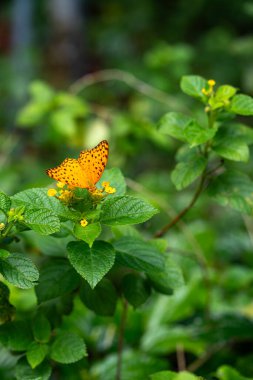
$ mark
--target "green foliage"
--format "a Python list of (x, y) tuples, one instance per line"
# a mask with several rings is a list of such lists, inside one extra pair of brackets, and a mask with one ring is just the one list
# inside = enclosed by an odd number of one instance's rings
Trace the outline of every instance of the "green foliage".
[[(250, 127), (234, 120), (236, 116), (253, 116), (253, 98), (238, 92), (237, 88), (227, 84), (215, 87), (215, 82), (196, 75), (183, 75), (180, 86), (183, 93), (193, 98), (191, 105), (199, 102), (199, 108), (175, 107), (175, 112), (157, 109), (150, 119), (138, 119), (138, 107), (143, 111), (143, 105), (136, 100), (130, 115), (110, 113), (110, 122), (116, 126), (111, 132), (110, 159), (117, 167), (106, 169), (94, 188), (84, 189), (57, 183), (57, 189), (48, 189), (44, 180), (11, 195), (0, 191), (0, 378), (7, 369), (13, 379), (46, 380), (57, 376), (67, 380), (77, 379), (116, 380), (203, 380), (216, 376), (218, 380), (236, 379), (250, 379), (251, 354), (238, 358), (237, 346), (246, 340), (252, 340), (252, 309), (250, 288), (253, 284), (251, 250), (240, 221), (236, 218), (236, 211), (246, 215), (244, 220), (250, 235), (253, 210), (250, 146), (253, 142), (253, 134)], [(96, 106), (91, 108), (80, 97), (69, 92), (57, 92), (43, 82), (36, 81), (30, 85), (30, 100), (18, 115), (18, 126), (33, 129), (43, 137), (43, 149), (64, 146), (63, 142), (70, 140), (73, 148), (89, 134), (88, 126), (84, 133), (81, 127), (85, 119), (88, 124)], [(154, 69), (172, 65), (181, 60), (188, 66), (193, 51), (184, 47), (177, 48), (161, 43), (159, 49), (151, 51), (145, 58), (147, 64)], [(137, 82), (138, 90), (149, 89), (129, 74), (126, 81), (130, 85)], [(180, 366), (184, 369), (197, 367), (196, 374), (186, 371), (176, 372)], [(119, 167), (123, 167), (130, 178), (126, 181)], [(226, 212), (213, 205), (212, 200), (225, 207)], [(157, 91), (155, 96), (164, 100), (164, 94)], [(124, 75), (121, 71), (113, 71), (108, 74)], [(228, 223), (231, 229), (231, 237), (225, 227)], [(160, 119), (156, 130), (153, 119)], [(45, 125), (45, 131), (38, 130), (40, 125)], [(96, 123), (101, 127), (101, 120), (97, 117)], [(233, 361), (234, 367), (227, 366)]]

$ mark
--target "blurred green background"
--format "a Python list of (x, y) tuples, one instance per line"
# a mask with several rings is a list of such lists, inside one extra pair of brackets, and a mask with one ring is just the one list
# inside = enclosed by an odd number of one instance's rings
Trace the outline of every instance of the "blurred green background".
[[(51, 181), (45, 174), (45, 169), (57, 164), (66, 157), (76, 157), (81, 149), (93, 146), (106, 137), (110, 144), (109, 167), (119, 167), (128, 179), (129, 191), (137, 192), (150, 200), (161, 209), (161, 213), (144, 226), (143, 233), (150, 236), (188, 203), (192, 195), (192, 188), (178, 193), (171, 182), (170, 173), (175, 164), (175, 153), (180, 146), (178, 142), (158, 133), (156, 126), (162, 115), (169, 111), (179, 111), (194, 115), (202, 121), (204, 116), (201, 105), (180, 92), (179, 83), (182, 75), (195, 74), (214, 79), (220, 84), (228, 83), (253, 96), (253, 3), (249, 0), (194, 0), (190, 1), (120, 0), (50, 0), (46, 1), (32, 0), (3, 1), (0, 6), (0, 147), (1, 189), (10, 194), (30, 187), (47, 186)], [(253, 221), (248, 217), (242, 217), (235, 211), (216, 205), (205, 194), (181, 224), (168, 234), (170, 250), (182, 268), (187, 286), (171, 297), (156, 297), (140, 311), (130, 313), (127, 334), (127, 346), (139, 347), (148, 354), (163, 358), (168, 355), (174, 364), (177, 342), (186, 346), (188, 362), (193, 362), (205, 348), (216, 343), (229, 342), (224, 350), (212, 353), (210, 360), (204, 363), (200, 370), (201, 375), (209, 373), (224, 363), (233, 365), (247, 376), (252, 375), (252, 339), (248, 333), (252, 323), (245, 319), (253, 317), (252, 290), (253, 279), (252, 262)], [(80, 330), (94, 329), (90, 339), (100, 353), (112, 348), (106, 340), (104, 331), (110, 327), (107, 322), (88, 313), (86, 322), (81, 321), (84, 312), (78, 304), (74, 313), (65, 323), (76, 324)], [(106, 69), (121, 70), (88, 77), (78, 89), (74, 84), (80, 77)], [(252, 175), (252, 158), (248, 164), (236, 163), (235, 168)], [(203, 287), (206, 265), (211, 275), (210, 289)], [(207, 306), (211, 311), (213, 322), (207, 325), (204, 316)], [(209, 292), (208, 305), (203, 301)], [(107, 371), (104, 363), (99, 372)], [(252, 120), (248, 118), (247, 123), (252, 125)]]

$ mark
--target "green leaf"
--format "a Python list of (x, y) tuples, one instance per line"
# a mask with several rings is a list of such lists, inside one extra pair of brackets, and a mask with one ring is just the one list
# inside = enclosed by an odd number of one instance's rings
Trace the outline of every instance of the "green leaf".
[(87, 355), (85, 345), (83, 339), (79, 336), (76, 333), (65, 332), (58, 335), (53, 343), (51, 347), (50, 357), (57, 362), (65, 364), (73, 363), (81, 359)]
[(0, 249), (0, 259), (5, 259), (9, 257), (10, 256), (10, 252), (4, 249)]
[(207, 81), (203, 78), (200, 76), (188, 75), (190, 76), (183, 76), (180, 83), (181, 90), (188, 95), (197, 98), (201, 99), (205, 99), (205, 98), (201, 90), (207, 86)]
[(7, 210), (8, 212), (11, 206), (11, 200), (5, 193), (1, 192), (0, 193), (0, 210), (1, 210), (6, 213), (7, 213)]
[(47, 194), (48, 188), (33, 188), (31, 189), (25, 190), (14, 195), (12, 198), (14, 205), (24, 205), (28, 208), (35, 209), (46, 209), (50, 211), (55, 213), (59, 217), (64, 219), (76, 220), (80, 220), (82, 215), (78, 212), (69, 210), (69, 208), (60, 202), (57, 198), (53, 197), (49, 197)]
[(53, 89), (47, 84), (45, 82), (38, 80), (34, 80), (29, 86), (29, 91), (32, 97), (36, 102), (45, 103), (49, 102), (53, 99), (54, 93)]
[(184, 135), (187, 142), (189, 142), (190, 146), (193, 147), (204, 143), (212, 139), (215, 135), (217, 131), (217, 128), (204, 128), (199, 125), (195, 122), (193, 122), (186, 127), (184, 131)]
[(253, 378), (253, 377), (246, 377), (240, 374), (239, 373), (237, 370), (229, 366), (225, 365), (222, 365), (217, 371), (217, 376), (219, 380), (252, 380)]
[(249, 150), (246, 139), (246, 134), (241, 128), (237, 128), (237, 126), (231, 127), (223, 126), (225, 127), (220, 128), (217, 134), (214, 139), (212, 149), (218, 154), (222, 157), (230, 160), (237, 161), (241, 161), (246, 162), (249, 158)]
[(102, 209), (101, 222), (108, 225), (113, 225), (136, 224), (144, 222), (149, 219), (159, 211), (144, 200), (140, 199), (130, 196), (118, 196), (113, 198), (107, 198), (102, 204), (101, 211)]
[[(129, 350), (124, 350), (122, 357), (121, 378), (125, 380), (146, 380), (150, 374), (167, 368), (168, 366), (166, 360), (162, 359), (135, 351), (127, 349)], [(115, 354), (106, 357), (103, 361), (101, 360), (91, 367), (91, 373), (95, 379), (104, 380), (109, 380), (116, 379), (117, 355)]]
[(177, 375), (177, 373), (169, 371), (162, 371), (154, 374), (150, 375), (150, 380), (175, 380)]
[(115, 258), (115, 254), (114, 249), (111, 244), (103, 241), (95, 241), (92, 247), (88, 247), (90, 246), (84, 242), (71, 242), (67, 245), (68, 255), (70, 262), (76, 270), (89, 284), (93, 289), (97, 284), (112, 267), (114, 263)]
[(180, 374), (175, 372), (167, 371), (163, 371), (159, 372), (150, 376), (150, 380), (193, 380), (202, 379), (194, 375), (188, 372), (180, 372)]
[(51, 211), (44, 209), (33, 209), (29, 208), (25, 210), (24, 215), (24, 220), (23, 222), (30, 228), (34, 230), (34, 231), (43, 235), (48, 235), (56, 232), (60, 230), (60, 221), (53, 211)]
[(253, 213), (253, 182), (248, 176), (243, 173), (231, 170), (230, 170), (212, 180), (208, 188), (208, 194), (212, 197), (219, 203), (224, 206), (228, 206), (240, 212), (252, 215)]
[(171, 177), (172, 181), (178, 190), (180, 190), (186, 187), (199, 177), (202, 174), (206, 167), (207, 163), (207, 159), (204, 157), (196, 154), (194, 159), (192, 159), (187, 162), (182, 162), (178, 163), (173, 171), (172, 170)]
[(61, 92), (56, 95), (54, 99), (55, 103), (59, 108), (59, 109), (63, 109), (67, 111), (69, 113), (76, 118), (78, 118), (82, 117), (86, 115), (88, 111), (88, 107), (87, 103), (84, 102), (84, 99), (72, 94), (64, 92)]
[(228, 85), (220, 85), (215, 93), (215, 98), (223, 101), (226, 100), (230, 99), (232, 97), (236, 94), (237, 90), (235, 87)]
[(179, 288), (185, 284), (181, 268), (178, 265), (169, 255), (168, 257), (166, 257), (165, 265), (162, 271), (156, 273), (152, 272), (148, 273), (148, 276), (154, 289), (161, 293), (171, 295), (172, 291)]
[(70, 139), (74, 137), (76, 133), (76, 124), (75, 120), (73, 116), (68, 110), (64, 109), (60, 109), (55, 111), (50, 115), (50, 122), (51, 128), (58, 132), (61, 135), (65, 137)]
[(122, 265), (141, 271), (150, 272), (148, 271), (154, 272), (152, 271), (160, 272), (163, 270), (165, 263), (165, 258), (156, 247), (152, 246), (149, 242), (146, 242), (138, 238), (127, 236), (117, 240), (114, 244), (115, 250), (117, 251), (116, 260)]
[(47, 318), (40, 312), (35, 316), (35, 317), (32, 322), (32, 329), (34, 337), (36, 341), (42, 343), (46, 343), (49, 341), (51, 333), (51, 327), (49, 322)]
[(11, 322), (5, 323), (6, 324), (0, 326), (0, 342), (7, 348), (14, 351), (22, 351), (27, 350), (31, 343), (32, 343), (33, 339), (30, 327), (27, 322), (23, 321), (13, 321), (15, 322)]
[(43, 362), (46, 356), (48, 351), (48, 347), (46, 344), (36, 343), (38, 342), (33, 342), (29, 347), (26, 353), (26, 356), (27, 360), (31, 367), (33, 369)]
[(14, 253), (4, 259), (0, 259), (0, 271), (7, 281), (11, 283), (20, 288), (27, 289), (33, 287), (36, 283), (39, 277), (39, 273), (36, 267), (33, 263), (30, 258), (26, 257), (22, 254)]
[(111, 187), (113, 187), (117, 190), (114, 194), (110, 194), (110, 198), (112, 197), (124, 195), (126, 191), (126, 184), (125, 179), (122, 173), (119, 168), (112, 168), (110, 169), (106, 169), (103, 174), (102, 177), (97, 184), (98, 188), (102, 186), (102, 182), (105, 181), (109, 182)]
[(52, 259), (44, 264), (44, 265), (41, 269), (39, 283), (35, 289), (38, 300), (39, 303), (50, 300), (68, 293), (72, 292), (79, 285), (80, 279), (76, 272), (67, 260), (62, 258), (57, 259)]
[(76, 237), (84, 241), (91, 247), (96, 238), (99, 236), (102, 230), (101, 228), (101, 224), (98, 222), (96, 223), (88, 224), (87, 226), (83, 227), (80, 225), (80, 223), (75, 224), (73, 232)]
[(32, 101), (28, 103), (18, 112), (17, 119), (16, 121), (18, 125), (25, 127), (31, 127), (37, 124), (39, 124), (50, 109), (50, 105), (48, 103), (44, 103), (32, 102)]
[(49, 380), (52, 371), (51, 366), (47, 363), (42, 363), (37, 367), (33, 370), (24, 358), (22, 358), (17, 364), (15, 368), (15, 379), (18, 380)]
[(186, 137), (184, 133), (185, 128), (193, 122), (192, 118), (186, 115), (174, 112), (169, 112), (163, 116), (159, 123), (159, 131), (162, 133), (166, 134), (182, 141), (186, 141)]
[(229, 109), (229, 111), (230, 111), (236, 114), (248, 116), (249, 115), (253, 115), (253, 98), (247, 95), (241, 94), (237, 95), (235, 95), (232, 99)]
[(97, 285), (93, 290), (88, 283), (84, 282), (80, 290), (79, 296), (82, 301), (90, 310), (94, 311), (97, 315), (104, 316), (112, 316), (115, 311), (117, 300), (117, 293), (114, 286), (113, 286), (112, 282), (105, 278), (103, 278)]
[(144, 335), (142, 336), (141, 347), (144, 351), (154, 355), (168, 355), (175, 352), (179, 345), (183, 347), (186, 352), (191, 353), (197, 356), (202, 355), (205, 348), (205, 344), (204, 340), (194, 339), (195, 334), (196, 336), (196, 331), (193, 327), (189, 326), (179, 325), (163, 325), (160, 324), (154, 328), (151, 328), (145, 331)]
[(124, 295), (127, 301), (135, 308), (139, 307), (140, 306), (147, 301), (148, 298), (150, 297), (151, 291), (149, 284), (147, 280), (136, 274), (131, 274), (131, 273), (124, 276), (122, 284), (123, 292)]
[(234, 139), (229, 141), (223, 142), (213, 147), (213, 149), (218, 155), (229, 160), (246, 162), (249, 160), (249, 150), (248, 146), (244, 142), (239, 139)]
[(160, 372), (159, 372), (150, 376), (150, 380), (205, 380), (201, 377), (199, 377), (194, 375), (189, 372), (185, 371), (181, 371), (180, 373), (169, 371), (162, 371)]

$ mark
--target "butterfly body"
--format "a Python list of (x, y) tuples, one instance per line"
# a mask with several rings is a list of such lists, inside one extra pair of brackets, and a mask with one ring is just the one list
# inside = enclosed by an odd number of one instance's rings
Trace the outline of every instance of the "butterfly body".
[(75, 187), (85, 188), (89, 190), (94, 189), (96, 184), (102, 175), (108, 160), (109, 145), (107, 141), (103, 140), (95, 147), (89, 150), (85, 150), (80, 152), (79, 159), (67, 158), (58, 166), (54, 168), (46, 170), (47, 175), (52, 178), (65, 184)]

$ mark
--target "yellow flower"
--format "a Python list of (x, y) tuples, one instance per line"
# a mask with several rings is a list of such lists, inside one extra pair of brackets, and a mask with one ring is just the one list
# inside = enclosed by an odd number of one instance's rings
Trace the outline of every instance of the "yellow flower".
[(102, 184), (103, 189), (104, 188), (109, 186), (110, 184), (111, 183), (107, 181), (103, 181)]
[(56, 195), (57, 193), (57, 191), (55, 189), (51, 188), (52, 189), (48, 189), (47, 194), (49, 197), (52, 197)]
[(61, 182), (57, 182), (57, 186), (58, 188), (62, 188), (66, 185), (65, 184)]
[(216, 83), (215, 80), (211, 79), (209, 81), (208, 79), (208, 84), (210, 87), (214, 87)]
[(116, 192), (116, 189), (115, 188), (110, 186), (106, 186), (105, 188), (105, 192), (109, 194), (112, 194)]
[(80, 222), (80, 223), (82, 227), (86, 227), (88, 223), (89, 222), (85, 219), (82, 219)]
[(68, 203), (71, 199), (73, 196), (73, 192), (69, 190), (62, 190), (60, 191), (61, 195), (57, 198), (59, 199), (63, 201), (63, 202), (67, 202)]
[(0, 223), (0, 231), (4, 230), (5, 226), (5, 224), (4, 223)]
[(204, 88), (202, 88), (201, 91), (204, 95), (208, 95), (208, 91)]

